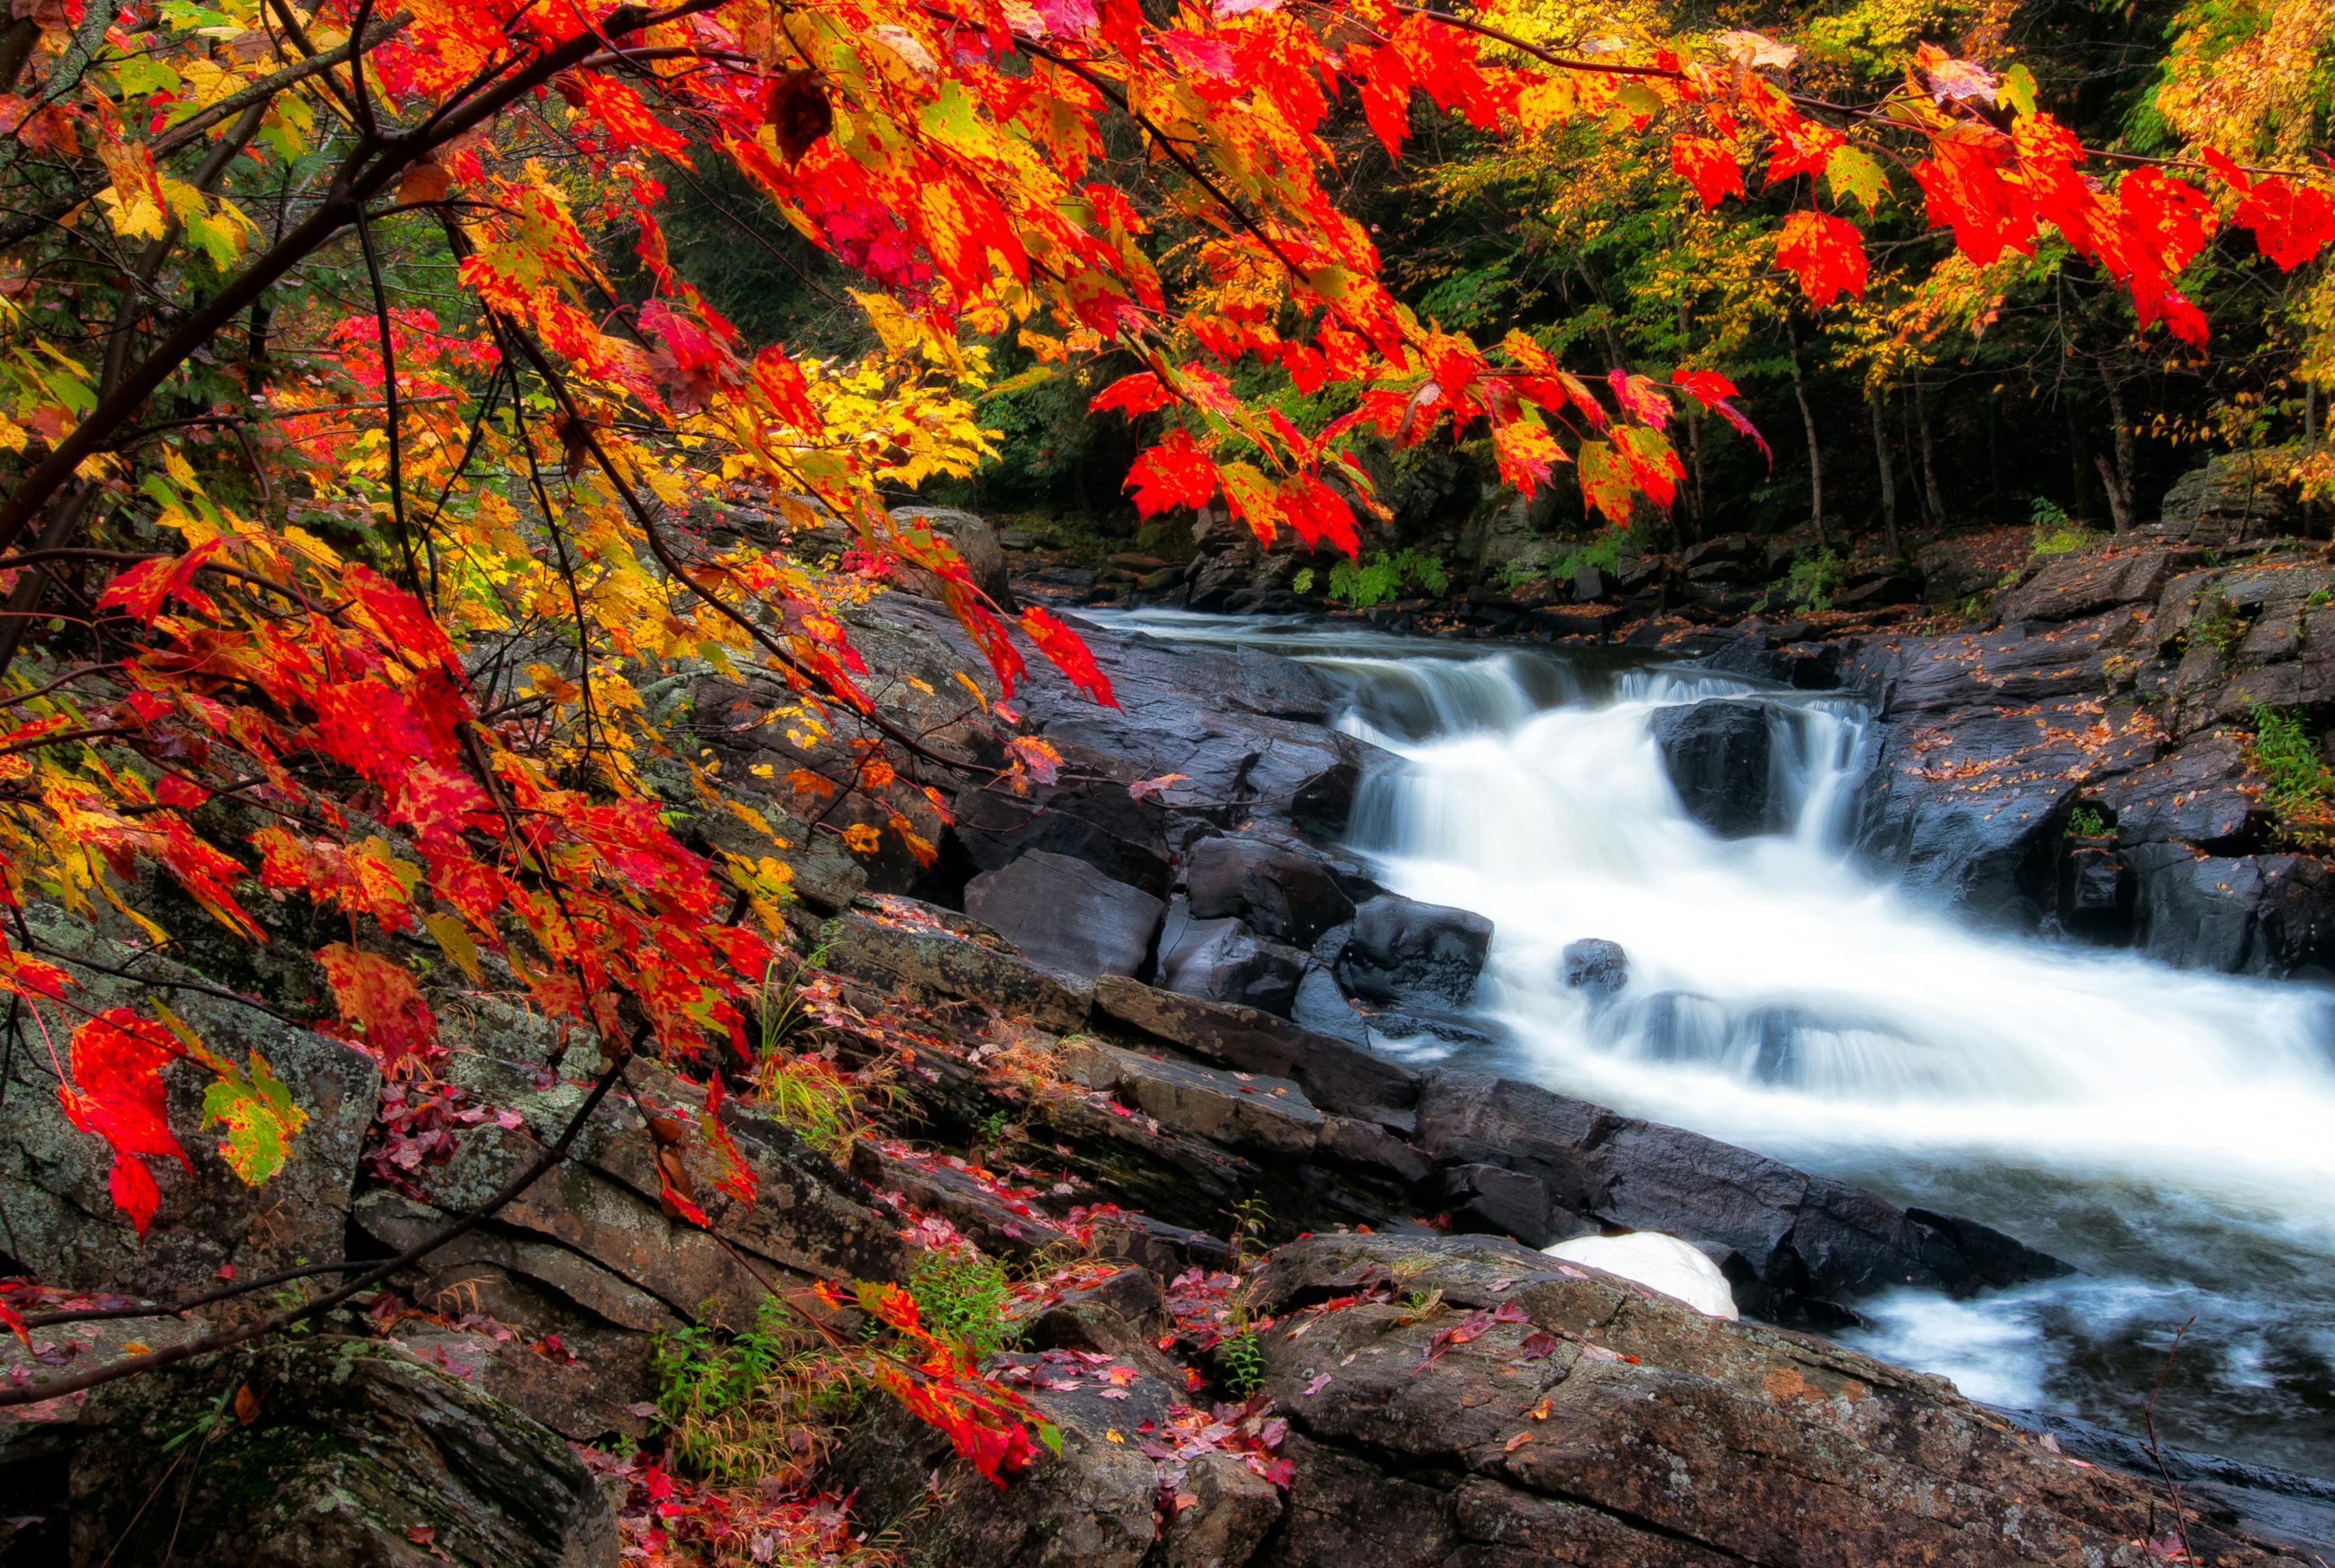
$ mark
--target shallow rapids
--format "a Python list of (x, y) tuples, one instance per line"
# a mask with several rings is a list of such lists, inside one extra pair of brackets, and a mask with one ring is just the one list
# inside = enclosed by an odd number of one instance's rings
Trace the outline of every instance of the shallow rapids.
[[(1895, 1199), (1970, 1215), (2078, 1264), (2080, 1276), (1960, 1302), (1913, 1291), (1858, 1303), (1870, 1326), (1841, 1336), (1878, 1355), (1951, 1376), (1973, 1398), (2134, 1427), (2178, 1325), (2195, 1315), (2156, 1411), (2166, 1439), (2326, 1476), (2335, 1471), (2335, 1007), (2321, 989), (2181, 972), (2112, 951), (1975, 931), (1912, 900), (1851, 858), (1846, 842), (1870, 761), (1866, 714), (1855, 703), (1598, 652), (1458, 647), (1309, 624), (1143, 613), (1094, 617), (1119, 629), (1290, 653), (1319, 667), (1348, 698), (1343, 725), (1408, 764), (1366, 784), (1350, 833), (1397, 892), (1488, 915), (1497, 929), (1478, 1004), (1503, 1042), (1469, 1061), (1863, 1183)], [(1768, 702), (1779, 740), (1770, 788), (1790, 804), (1788, 831), (1723, 842), (1686, 817), (1662, 770), (1647, 721), (1656, 710), (1722, 694)], [(1560, 951), (1584, 937), (1610, 938), (1628, 952), (1630, 981), (1612, 1002), (1594, 1003), (1562, 982)], [(1453, 1050), (1425, 1040), (1406, 1049), (1423, 1059)]]

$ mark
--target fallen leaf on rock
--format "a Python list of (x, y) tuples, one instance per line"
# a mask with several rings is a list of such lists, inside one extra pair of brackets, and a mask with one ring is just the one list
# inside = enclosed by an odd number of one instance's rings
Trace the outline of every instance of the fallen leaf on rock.
[(1516, 1434), (1503, 1445), (1504, 1452), (1512, 1453), (1532, 1439), (1533, 1434), (1529, 1429)]

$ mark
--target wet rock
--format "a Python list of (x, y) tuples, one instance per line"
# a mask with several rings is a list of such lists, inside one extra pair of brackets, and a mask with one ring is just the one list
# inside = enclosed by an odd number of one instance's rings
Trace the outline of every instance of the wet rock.
[(2177, 965), (2275, 976), (2322, 973), (2335, 965), (2335, 875), (2316, 857), (2295, 854), (2225, 857), (2204, 856), (2179, 844), (2143, 845), (2125, 853), (2138, 883), (2134, 917), (2136, 947), (2149, 955)]
[(1767, 1316), (1827, 1316), (1833, 1304), (1908, 1282), (1962, 1292), (1997, 1282), (1997, 1274), (2024, 1257), (2040, 1279), (2065, 1267), (1982, 1225), (1958, 1230), (1913, 1218), (1874, 1195), (1691, 1132), (1630, 1118), (1516, 1080), (1445, 1070), (1427, 1075), (1418, 1112), (1416, 1144), (1446, 1168), (1496, 1167), (1537, 1183), (1545, 1203), (1528, 1188), (1471, 1170), (1466, 1182), (1475, 1218), (1534, 1247), (1600, 1227), (1662, 1231), (1717, 1252), (1745, 1310)]
[(1594, 1002), (1607, 1002), (1629, 982), (1629, 963), (1626, 952), (1617, 944), (1606, 939), (1586, 938), (1567, 944), (1560, 957), (1562, 978), (1568, 987), (1582, 991)]
[[(966, 566), (974, 585), (1003, 611), (1011, 615), (1020, 611), (1010, 585), (1003, 539), (990, 524), (975, 514), (951, 508), (926, 507), (896, 507), (889, 515), (896, 528), (922, 524), (954, 547)], [(902, 570), (903, 584), (928, 597), (937, 597), (937, 585), (922, 570), (912, 566)]]
[(1833, 607), (1839, 610), (1867, 611), (1883, 607), (1919, 603), (1923, 594), (1919, 578), (1904, 573), (1884, 572), (1870, 575), (1860, 580), (1853, 579), (1833, 599)]
[[(1260, 1307), (1299, 1312), (1306, 1331), (1266, 1338), (1266, 1389), (1293, 1424), (1284, 1450), (1299, 1471), (1272, 1563), (1278, 1568), (1526, 1568), (1527, 1564), (1910, 1568), (1920, 1563), (2144, 1565), (2166, 1505), (2133, 1477), (2078, 1465), (1958, 1398), (1947, 1386), (1815, 1340), (1705, 1316), (1682, 1304), (1494, 1239), (1382, 1235), (1320, 1235), (1279, 1249), (1253, 1290)], [(2266, 1564), (2269, 1556), (2211, 1524), (2192, 1518), (2192, 1543), (2233, 1564)], [(1361, 1302), (1311, 1317), (1303, 1304), (1359, 1294)], [(1438, 1302), (1423, 1313), (1399, 1298)]]
[(1777, 831), (1784, 826), (1783, 803), (1773, 797), (1768, 785), (1773, 741), (1768, 711), (1763, 704), (1730, 699), (1714, 699), (1685, 706), (1658, 710), (1649, 723), (1665, 769), (1688, 815), (1721, 837), (1735, 837)]
[(1171, 913), (1160, 944), (1157, 978), (1163, 988), (1219, 1002), (1255, 1009), (1285, 1017), (1292, 1011), (1299, 985), (1311, 961), (1303, 951), (1263, 937), (1237, 918), (1194, 919), (1181, 907)]
[(1212, 837), (1197, 841), (1186, 854), (1185, 881), (1191, 915), (1203, 920), (1229, 916), (1240, 918), (1264, 935), (1297, 947), (1310, 948), (1324, 933), (1353, 917), (1354, 906), (1332, 868), (1317, 855), (1291, 842), (1245, 837)]
[(2206, 849), (2232, 847), (2257, 833), (2264, 814), (2255, 797), (2241, 787), (2247, 771), (2240, 748), (2224, 735), (2209, 733), (2156, 760), (2106, 782), (2096, 792), (2101, 805), (2113, 813), (2118, 841), (2128, 844), (2177, 840)]
[(1103, 973), (1134, 975), (1148, 963), (1167, 905), (1138, 888), (1113, 880), (1085, 862), (1043, 850), (1031, 850), (1003, 867), (971, 878), (964, 894), (967, 915), (997, 931), (1039, 966), (1085, 982)]
[(2070, 847), (2062, 861), (2059, 908), (2063, 923), (2078, 934), (2119, 935), (2127, 924), (2132, 900), (2131, 878), (2121, 857), (2112, 847), (2088, 844)]
[(1364, 902), (1356, 912), (1353, 930), (1339, 964), (1339, 977), (1350, 992), (1371, 1001), (1398, 1005), (1464, 1008), (1472, 1001), (1492, 934), (1492, 924), (1478, 914), (1385, 894)]
[[(259, 1009), (190, 988), (200, 977), (156, 954), (113, 943), (58, 911), (34, 906), (24, 916), (40, 944), (76, 976), (75, 1003), (94, 1011), (161, 996), (210, 1047), (239, 1063), (263, 1055), (308, 1118), (294, 1139), (287, 1164), (262, 1187), (247, 1186), (220, 1158), (217, 1136), (200, 1136), (203, 1096), (212, 1075), (184, 1060), (164, 1070), (169, 1117), (193, 1168), (164, 1157), (144, 1161), (161, 1194), (155, 1221), (142, 1241), (110, 1196), (112, 1156), (101, 1137), (75, 1129), (63, 1115), (45, 1054), (19, 1041), (0, 1087), (0, 1246), (44, 1282), (177, 1299), (212, 1286), (222, 1266), (258, 1273), (341, 1255), (363, 1140), (379, 1099), (380, 1077), (372, 1059), (348, 1044), (298, 1029)], [(73, 963), (75, 957), (141, 977), (129, 980)]]
[[(400, 1352), (365, 1341), (325, 1339), (276, 1344), (255, 1355), (224, 1354), (126, 1381), (86, 1418), (94, 1428), (71, 1461), (73, 1563), (231, 1562), (247, 1568), (302, 1568), (320, 1563), (397, 1565), (451, 1563), (475, 1568), (615, 1568), (619, 1547), (615, 1516), (591, 1476), (560, 1437), (478, 1388)], [(219, 1409), (237, 1387), (247, 1387), (257, 1404), (250, 1423), (229, 1417), (210, 1426), (191, 1465), (163, 1448)]]

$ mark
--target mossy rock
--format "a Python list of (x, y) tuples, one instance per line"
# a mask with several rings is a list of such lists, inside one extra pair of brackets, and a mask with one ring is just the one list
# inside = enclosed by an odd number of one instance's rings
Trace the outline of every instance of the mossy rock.
[(402, 1568), (451, 1563), (487, 1568), (599, 1568), (617, 1563), (618, 1532), (608, 1502), (567, 1444), (544, 1427), (477, 1389), (403, 1353), (363, 1340), (321, 1338), (223, 1354), (129, 1381), (103, 1401), (71, 1464), (72, 1562), (84, 1563), (235, 1563), (251, 1568), (323, 1564)]

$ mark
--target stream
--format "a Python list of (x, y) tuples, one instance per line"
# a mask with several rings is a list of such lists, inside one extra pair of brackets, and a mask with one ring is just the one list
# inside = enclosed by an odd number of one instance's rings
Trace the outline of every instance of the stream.
[[(1323, 672), (1348, 700), (1342, 727), (1404, 758), (1406, 769), (1366, 783), (1349, 835), (1387, 886), (1409, 896), (1481, 912), (1496, 927), (1476, 1006), (1497, 1046), (1397, 1045), (1410, 1060), (1458, 1060), (1709, 1135), (1917, 1204), (1980, 1219), (2077, 1265), (2076, 1276), (1960, 1301), (1910, 1289), (1857, 1302), (1866, 1325), (1836, 1336), (1873, 1355), (1950, 1377), (1972, 1399), (2137, 1430), (2161, 1373), (2156, 1418), (2164, 1440), (2321, 1476), (2335, 1476), (2335, 998), (2318, 987), (2179, 971), (2118, 952), (1975, 930), (1905, 895), (1848, 855), (1846, 829), (1871, 758), (1866, 711), (1851, 698), (1778, 690), (1620, 650), (1453, 644), (1326, 624), (1141, 612), (1081, 614), (1118, 630), (1297, 656)], [(1771, 781), (1794, 805), (1788, 832), (1726, 842), (1686, 818), (1661, 767), (1647, 723), (1655, 710), (1722, 694), (1784, 707), (1792, 736)], [(1616, 999), (1595, 1009), (1561, 982), (1559, 953), (1583, 937), (1607, 937), (1628, 951), (1631, 980)]]

